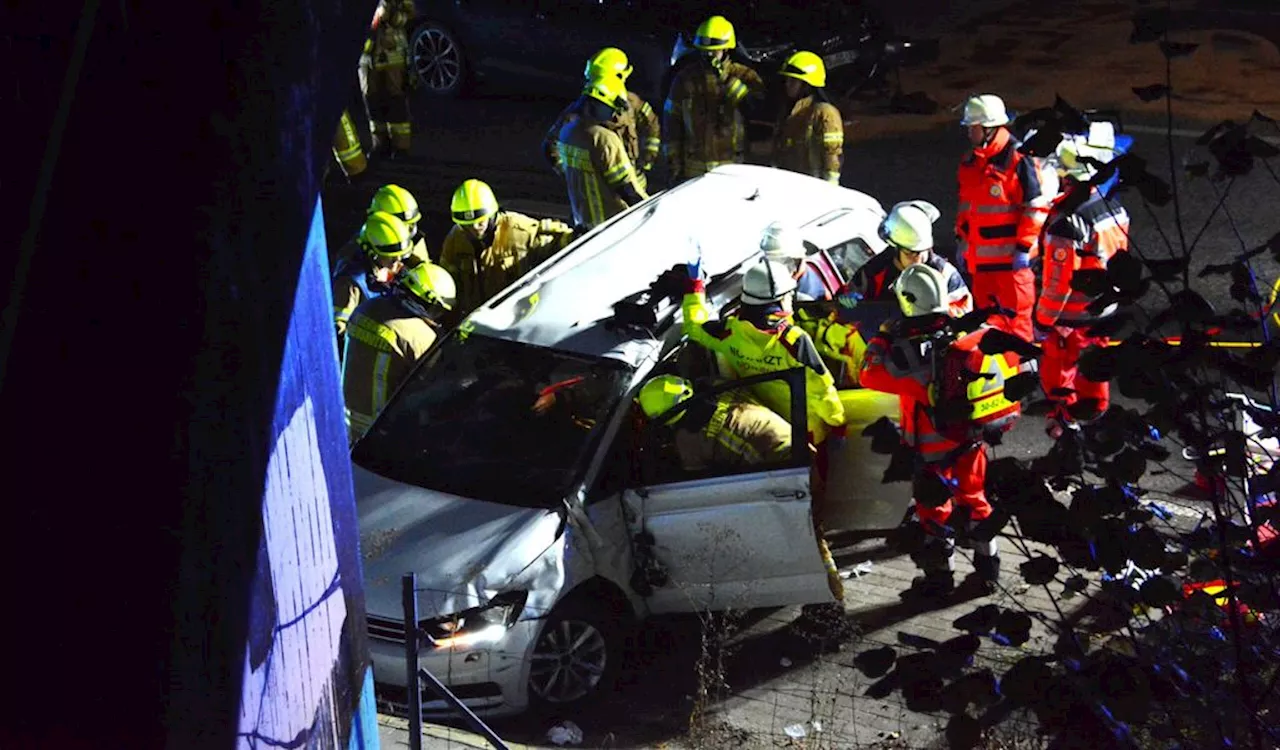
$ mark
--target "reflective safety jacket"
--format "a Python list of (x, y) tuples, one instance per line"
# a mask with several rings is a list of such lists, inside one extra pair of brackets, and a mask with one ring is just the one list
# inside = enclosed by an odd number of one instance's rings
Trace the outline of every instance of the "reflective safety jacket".
[(455, 225), (446, 236), (441, 250), (440, 265), (451, 273), (457, 288), (457, 310), (464, 316), (508, 286), (552, 254), (564, 247), (571, 238), (572, 229), (562, 222), (551, 219), (540, 220), (511, 211), (500, 211), (482, 238), (475, 238), (463, 228)]
[(619, 135), (597, 123), (581, 118), (575, 118), (562, 128), (557, 146), (576, 226), (586, 229), (593, 228), (626, 209), (628, 205), (621, 192), (628, 184), (642, 199), (648, 196), (638, 182), (635, 170)]
[[(386, 287), (374, 280), (370, 274), (370, 266), (366, 254), (361, 250), (353, 239), (341, 248), (332, 275), (332, 290), (336, 331), (339, 338), (343, 336), (351, 316), (358, 306), (365, 300), (379, 296), (386, 292)], [(419, 234), (411, 253), (405, 262), (405, 267), (413, 267), (430, 260), (425, 241)]]
[(1036, 320), (1043, 326), (1058, 325), (1076, 327), (1091, 325), (1115, 313), (1115, 305), (1091, 314), (1087, 308), (1095, 298), (1072, 288), (1071, 281), (1076, 271), (1105, 270), (1116, 253), (1128, 250), (1129, 215), (1115, 199), (1105, 200), (1096, 188), (1089, 186), (1090, 196), (1072, 214), (1053, 212), (1046, 224), (1044, 235), (1043, 275), (1041, 293), (1036, 309)]
[(773, 166), (810, 175), (838, 185), (840, 177), (843, 157), (844, 127), (841, 115), (835, 106), (812, 95), (799, 99), (781, 120), (776, 130), (773, 146)]
[(676, 449), (683, 468), (687, 471), (696, 471), (708, 468), (730, 468), (787, 462), (792, 455), (791, 424), (775, 411), (752, 400), (726, 392), (718, 399), (708, 420), (702, 425), (686, 425), (690, 418), (686, 416), (676, 425), (675, 436)]
[[(614, 121), (600, 125), (619, 134), (623, 141), (626, 153), (636, 167), (638, 180), (643, 186), (645, 182), (644, 173), (650, 170), (657, 161), (661, 143), (658, 117), (650, 105), (633, 92), (628, 92), (629, 108), (618, 115)], [(563, 110), (544, 137), (542, 146), (545, 158), (557, 173), (563, 173), (558, 150), (559, 134), (568, 123), (576, 119), (582, 100), (578, 98)]]
[[(901, 274), (896, 262), (898, 253), (892, 246), (871, 258), (858, 269), (841, 293), (856, 293), (868, 301), (894, 298), (893, 285)], [(924, 263), (942, 273), (947, 282), (949, 309), (952, 317), (959, 317), (973, 310), (972, 295), (959, 271), (948, 261), (936, 252), (930, 252)]]
[(372, 57), (372, 66), (374, 70), (382, 70), (390, 68), (403, 68), (407, 66), (408, 58), (408, 48), (407, 29), (415, 14), (413, 0), (384, 0), (383, 11), (374, 22), (371, 39), (366, 45), (365, 52)]
[[(806, 368), (807, 427), (814, 443), (822, 443), (830, 428), (844, 426), (844, 412), (833, 378), (808, 335), (793, 323), (790, 316), (777, 307), (766, 308), (749, 320), (737, 315), (718, 321), (711, 320), (704, 293), (699, 290), (685, 295), (682, 307), (684, 332), (689, 338), (716, 353), (729, 377), (741, 378), (800, 367)], [(783, 381), (772, 381), (753, 386), (752, 393), (763, 404), (788, 419), (791, 412), (789, 388)]]
[(1047, 194), (1042, 183), (1042, 165), (1033, 157), (1025, 156), (1017, 151), (1019, 143), (1006, 128), (999, 128), (988, 145), (970, 151), (958, 169), (959, 199), (955, 231), (962, 244), (960, 250), (971, 274), (981, 271), (1012, 271), (1014, 254), (1021, 249), (1034, 257), (1038, 251), (1038, 239), (1054, 195)]
[[(984, 328), (952, 342), (916, 339), (891, 341), (882, 331), (873, 336), (867, 347), (860, 382), (863, 387), (899, 396), (901, 426), (904, 442), (914, 448), (927, 464), (950, 460), (960, 448), (976, 441), (987, 424), (997, 429), (1007, 429), (1020, 412), (1018, 404), (1004, 399), (1003, 391), (1005, 379), (1017, 373), (1017, 369), (1008, 365), (1001, 355), (984, 355), (979, 348), (982, 337), (991, 329)], [(934, 346), (947, 346), (947, 351), (938, 353), (939, 357), (956, 358), (965, 370), (987, 376), (974, 379), (965, 384), (965, 397), (971, 405), (970, 418), (957, 420), (951, 411), (946, 412), (951, 417), (940, 420), (938, 412), (940, 379), (947, 370), (944, 360), (934, 361)], [(890, 353), (894, 348), (902, 355), (900, 361)]]
[(746, 149), (745, 124), (739, 107), (750, 92), (762, 93), (766, 90), (763, 80), (754, 69), (734, 61), (726, 61), (718, 70), (707, 64), (693, 64), (685, 67), (674, 77), (664, 108), (662, 131), (667, 139), (664, 145), (670, 173), (688, 178), (699, 176), (723, 164), (744, 162)]
[(419, 359), (424, 356), (438, 336), (432, 323), (410, 310), (398, 292), (381, 296), (364, 302), (351, 318), (346, 339), (342, 368), (343, 391), (350, 443), (354, 444), (367, 430)]

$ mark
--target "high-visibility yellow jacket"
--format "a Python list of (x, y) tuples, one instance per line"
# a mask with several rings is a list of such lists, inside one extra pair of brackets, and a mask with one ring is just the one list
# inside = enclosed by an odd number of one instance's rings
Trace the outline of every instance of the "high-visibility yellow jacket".
[(775, 167), (803, 173), (838, 184), (840, 179), (843, 156), (844, 128), (841, 115), (835, 106), (811, 95), (798, 100), (778, 125), (773, 143), (773, 162)]
[[(719, 354), (727, 376), (739, 378), (801, 367), (806, 369), (807, 426), (813, 442), (820, 443), (825, 439), (830, 428), (844, 426), (844, 411), (831, 374), (806, 333), (792, 322), (789, 315), (774, 313), (763, 320), (750, 322), (734, 315), (718, 322), (711, 320), (704, 294), (700, 291), (686, 294), (683, 301), (683, 329), (688, 338)], [(752, 393), (759, 401), (781, 415), (790, 415), (790, 394), (786, 383), (779, 381), (770, 381), (752, 387)]]
[(360, 305), (352, 316), (348, 327), (342, 366), (343, 391), (350, 444), (354, 444), (367, 430), (416, 363), (428, 350), (438, 337), (432, 323), (410, 310), (397, 292), (368, 300)]
[(440, 263), (454, 278), (458, 295), (455, 309), (465, 315), (501, 291), (548, 257), (564, 247), (571, 238), (572, 228), (562, 222), (551, 219), (539, 220), (516, 212), (502, 211), (497, 214), (485, 236), (477, 239), (460, 226), (454, 226), (446, 236), (441, 250)]
[(618, 134), (594, 121), (579, 117), (565, 125), (560, 134), (557, 146), (576, 225), (586, 229), (593, 228), (626, 209), (628, 205), (622, 191), (628, 184), (641, 199), (649, 197), (638, 183), (633, 164), (627, 155), (623, 141)]

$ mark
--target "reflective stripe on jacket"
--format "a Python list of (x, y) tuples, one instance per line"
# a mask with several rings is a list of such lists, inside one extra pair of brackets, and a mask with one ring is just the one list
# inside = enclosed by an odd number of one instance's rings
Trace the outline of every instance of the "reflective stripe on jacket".
[(1115, 306), (1096, 312), (1090, 312), (1088, 308), (1095, 298), (1070, 287), (1076, 270), (1105, 270), (1116, 253), (1128, 250), (1129, 215), (1115, 199), (1105, 200), (1096, 188), (1089, 186), (1090, 196), (1071, 214), (1052, 213), (1045, 227), (1042, 287), (1036, 310), (1036, 320), (1042, 325), (1086, 326), (1114, 314)]
[(666, 138), (664, 145), (669, 166), (673, 174), (681, 174), (687, 177), (697, 176), (722, 164), (740, 163), (744, 160), (746, 147), (745, 124), (738, 106), (750, 92), (764, 93), (765, 84), (755, 69), (733, 61), (726, 61), (719, 72), (708, 64), (691, 64), (682, 69), (675, 77), (664, 106), (662, 130)]
[(960, 445), (938, 433), (930, 414), (932, 397), (931, 389), (933, 376), (930, 343), (900, 341), (893, 344), (905, 355), (905, 367), (901, 367), (889, 354), (891, 343), (883, 334), (877, 333), (868, 344), (858, 382), (865, 388), (898, 395), (899, 399), (902, 436), (905, 443), (914, 448), (925, 462), (934, 463), (942, 461)]
[[(729, 376), (741, 378), (800, 367), (805, 367), (808, 430), (816, 444), (823, 441), (830, 428), (844, 425), (844, 411), (833, 378), (808, 335), (791, 321), (789, 315), (772, 315), (767, 322), (771, 327), (763, 328), (736, 316), (720, 321), (711, 320), (703, 292), (685, 294), (683, 302), (683, 330), (689, 338), (721, 356)], [(789, 387), (782, 381), (771, 381), (751, 387), (752, 393), (759, 401), (781, 415), (790, 415)]]
[(620, 187), (630, 184), (641, 197), (648, 197), (638, 183), (633, 164), (627, 155), (621, 137), (616, 133), (598, 124), (582, 118), (575, 118), (562, 128), (557, 146), (575, 222), (579, 226), (591, 229), (626, 209), (628, 205), (620, 193)]
[(685, 471), (696, 471), (708, 468), (730, 468), (788, 461), (792, 448), (790, 422), (770, 408), (732, 393), (720, 395), (713, 412), (706, 424), (696, 429), (682, 429), (678, 423), (675, 433), (676, 450)]
[(987, 270), (991, 271), (1012, 270), (1013, 255), (1021, 248), (1033, 255), (1038, 252), (1037, 244), (1053, 195), (1046, 195), (1041, 182), (1041, 166), (1034, 158), (1018, 153), (1019, 142), (1004, 128), (999, 128), (987, 146), (972, 150), (958, 169), (959, 199), (955, 232), (965, 246), (963, 250), (970, 271)]
[(362, 436), (413, 367), (436, 340), (436, 332), (428, 321), (411, 313), (401, 302), (397, 295), (391, 294), (371, 299), (361, 305), (352, 316), (347, 331), (342, 368), (343, 393), (351, 443)]
[(474, 238), (465, 228), (455, 225), (446, 236), (441, 250), (440, 263), (453, 276), (457, 289), (457, 312), (466, 315), (515, 281), (552, 254), (564, 247), (571, 234), (571, 228), (562, 222), (550, 219), (540, 220), (511, 211), (501, 211), (495, 217), (483, 239)]
[[(893, 285), (901, 274), (896, 262), (898, 253), (894, 247), (890, 246), (860, 266), (842, 293), (855, 292), (868, 301), (894, 299)], [(947, 282), (949, 310), (953, 317), (959, 317), (973, 310), (972, 295), (959, 271), (948, 261), (936, 252), (931, 251), (924, 263), (942, 273)]]
[[(658, 117), (650, 105), (633, 92), (628, 92), (629, 109), (619, 114), (613, 122), (600, 124), (601, 126), (614, 131), (621, 137), (627, 154), (636, 168), (638, 180), (643, 186), (645, 182), (643, 172), (649, 170), (656, 163), (661, 143)], [(565, 108), (545, 134), (542, 144), (544, 157), (557, 173), (563, 172), (558, 149), (559, 136), (565, 125), (576, 119), (582, 101), (580, 97)]]
[(776, 128), (773, 146), (773, 163), (776, 167), (806, 174), (838, 184), (841, 172), (843, 154), (844, 130), (842, 117), (835, 106), (810, 95), (797, 101)]

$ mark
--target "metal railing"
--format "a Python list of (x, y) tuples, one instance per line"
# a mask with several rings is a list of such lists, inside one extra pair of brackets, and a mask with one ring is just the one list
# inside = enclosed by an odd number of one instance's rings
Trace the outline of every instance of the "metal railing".
[[(419, 665), (419, 650), (423, 634), (418, 624), (416, 574), (410, 573), (402, 576), (402, 597), (404, 613), (405, 655), (408, 679), (407, 688), (409, 735), (409, 747), (413, 750), (422, 750), (422, 706), (421, 691), (423, 681), (452, 708), (459, 713), (469, 728), (485, 738), (495, 750), (510, 750), (503, 740), (437, 678)], [(428, 642), (432, 638), (426, 634)]]

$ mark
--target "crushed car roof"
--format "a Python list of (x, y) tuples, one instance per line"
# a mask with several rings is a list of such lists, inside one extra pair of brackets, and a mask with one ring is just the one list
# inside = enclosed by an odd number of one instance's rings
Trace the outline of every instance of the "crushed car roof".
[(760, 166), (730, 164), (658, 195), (581, 238), (477, 310), (466, 321), (475, 333), (594, 356), (612, 356), (632, 364), (646, 347), (635, 347), (644, 334), (603, 325), (613, 316), (615, 303), (646, 288), (672, 265), (690, 262), (701, 254), (703, 269), (712, 277), (731, 271), (759, 252), (759, 237), (770, 221), (783, 220), (799, 226), (838, 209), (868, 209), (883, 216), (881, 204), (868, 195), (801, 174)]

